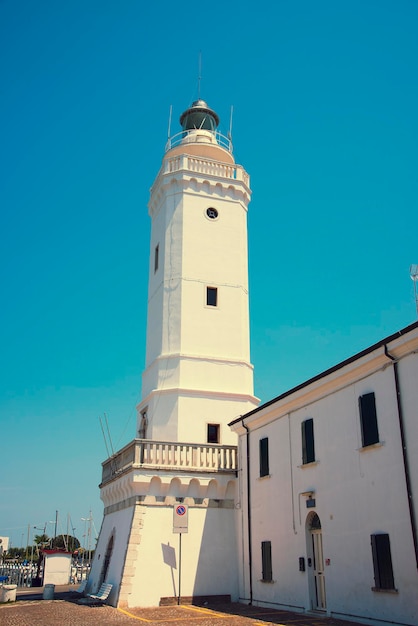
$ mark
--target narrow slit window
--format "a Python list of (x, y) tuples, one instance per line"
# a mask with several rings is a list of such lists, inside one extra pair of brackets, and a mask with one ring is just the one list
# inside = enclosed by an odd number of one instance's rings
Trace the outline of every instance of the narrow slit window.
[(267, 582), (272, 582), (272, 566), (271, 545), (271, 541), (262, 541), (261, 544), (262, 568), (262, 581)]
[(155, 248), (154, 261), (154, 273), (156, 273), (158, 269), (159, 265), (159, 244), (157, 244)]
[(267, 476), (269, 475), (269, 455), (268, 438), (260, 439), (259, 446), (259, 450), (260, 472), (260, 477)]
[(375, 584), (374, 590), (395, 590), (390, 544), (389, 535), (384, 533), (371, 535), (371, 543), (374, 572)]
[(301, 426), (302, 430), (302, 463), (305, 464), (311, 463), (315, 461), (315, 449), (314, 436), (313, 419), (309, 418), (303, 422)]
[(218, 300), (217, 296), (218, 296), (217, 292), (217, 288), (213, 287), (207, 287), (206, 302), (207, 306), (210, 306), (217, 307), (217, 300)]
[(379, 436), (377, 418), (375, 396), (374, 392), (371, 392), (359, 397), (359, 405), (362, 441), (362, 446), (365, 447), (379, 442)]
[(146, 439), (147, 435), (148, 421), (147, 413), (148, 409), (144, 409), (141, 413), (141, 417), (140, 426), (139, 430), (138, 435), (140, 439)]

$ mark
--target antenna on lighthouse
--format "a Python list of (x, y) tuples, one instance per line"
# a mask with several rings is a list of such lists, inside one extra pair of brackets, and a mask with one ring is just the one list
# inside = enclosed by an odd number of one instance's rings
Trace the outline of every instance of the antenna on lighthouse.
[(228, 136), (229, 140), (232, 141), (232, 128), (233, 110), (233, 105), (231, 105), (230, 118), (230, 123), (229, 127)]
[(170, 139), (171, 130), (172, 112), (172, 105), (170, 105), (169, 117), (168, 126), (168, 139)]
[(410, 267), (410, 278), (413, 280), (414, 284), (414, 295), (416, 307), (417, 315), (418, 317), (418, 292), (417, 288), (418, 274), (418, 265), (413, 263)]
[(200, 101), (200, 91), (201, 81), (202, 75), (201, 77), (202, 63), (202, 55), (200, 50), (199, 52), (199, 56), (198, 75), (198, 98)]

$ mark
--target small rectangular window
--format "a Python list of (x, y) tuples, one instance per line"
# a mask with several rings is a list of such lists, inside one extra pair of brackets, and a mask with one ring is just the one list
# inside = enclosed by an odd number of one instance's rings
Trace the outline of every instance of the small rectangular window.
[(302, 431), (302, 463), (307, 464), (315, 461), (315, 449), (314, 438), (313, 419), (309, 418), (301, 423)]
[(147, 437), (148, 418), (147, 416), (148, 410), (147, 408), (141, 411), (141, 419), (139, 427), (138, 436), (141, 439), (146, 439)]
[(206, 302), (207, 306), (212, 306), (216, 307), (217, 305), (217, 288), (211, 287), (207, 287), (207, 293)]
[(371, 535), (371, 541), (373, 564), (374, 569), (375, 587), (376, 590), (385, 589), (395, 590), (391, 555), (389, 535), (381, 533), (383, 534), (375, 534)]
[(220, 442), (219, 434), (220, 436), (220, 425), (218, 424), (208, 424), (207, 427), (207, 443), (216, 444)]
[(267, 582), (272, 582), (272, 566), (271, 545), (271, 541), (262, 541), (261, 544), (262, 566), (262, 581)]
[(267, 476), (269, 475), (269, 457), (268, 438), (264, 438), (259, 440), (259, 451), (260, 473), (260, 477)]
[(362, 439), (362, 446), (365, 447), (379, 442), (375, 396), (374, 392), (371, 392), (359, 397), (359, 406), (361, 427)]
[(159, 244), (157, 244), (156, 248), (155, 246), (154, 264), (154, 273), (157, 272), (159, 265)]

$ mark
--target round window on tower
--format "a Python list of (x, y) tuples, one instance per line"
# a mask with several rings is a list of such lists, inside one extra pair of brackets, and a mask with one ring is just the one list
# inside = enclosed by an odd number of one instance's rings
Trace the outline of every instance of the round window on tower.
[(212, 207), (208, 207), (206, 211), (206, 214), (209, 219), (217, 219), (218, 217), (218, 210)]

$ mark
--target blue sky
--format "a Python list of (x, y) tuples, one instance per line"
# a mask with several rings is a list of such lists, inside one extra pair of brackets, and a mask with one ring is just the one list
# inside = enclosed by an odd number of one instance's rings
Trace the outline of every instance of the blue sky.
[(98, 531), (103, 512), (97, 487), (107, 453), (99, 422), (106, 412), (115, 450), (134, 438), (145, 346), (149, 224), (147, 209), (149, 191), (164, 154), (170, 105), (174, 106), (172, 133), (179, 131), (178, 118), (197, 96), (198, 58), (202, 52), (201, 94), (221, 117), (221, 130), (227, 131), (232, 104), (234, 155), (250, 174), (253, 194), (249, 215), (251, 331), (256, 394), (266, 401), (416, 320), (416, 311), (408, 266), (418, 262), (417, 230), (418, 166), (418, 3), (414, 0), (270, 1), (182, 5), (165, 2), (74, 0), (70, 2), (2, 0), (0, 6), (1, 99), (0, 196), (1, 216), (0, 275), (3, 295), (0, 311), (0, 423), (2, 438), (0, 493), (0, 535), (11, 536), (13, 545), (26, 544), (27, 527), (53, 521), (57, 509), (65, 533), (67, 513), (81, 542), (90, 508)]

